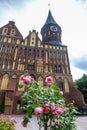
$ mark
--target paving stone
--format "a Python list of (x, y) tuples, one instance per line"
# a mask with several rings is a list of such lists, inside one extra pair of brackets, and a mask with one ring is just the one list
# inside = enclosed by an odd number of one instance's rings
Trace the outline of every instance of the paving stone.
[[(28, 123), (27, 127), (23, 127), (21, 123), (22, 119), (23, 119), (24, 115), (10, 115), (10, 118), (15, 119), (17, 122), (16, 126), (15, 124), (15, 129), (18, 130), (39, 130), (38, 123), (37, 124), (37, 119), (34, 115), (33, 117), (29, 123)], [(83, 116), (85, 117), (78, 117), (75, 123), (76, 123), (76, 124), (78, 128), (78, 130), (87, 130), (87, 116)], [(42, 130), (43, 130), (43, 129), (42, 128)]]

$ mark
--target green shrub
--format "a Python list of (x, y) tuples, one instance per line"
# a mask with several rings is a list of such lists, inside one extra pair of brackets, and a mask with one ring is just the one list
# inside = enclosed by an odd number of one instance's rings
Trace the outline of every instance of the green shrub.
[(9, 117), (2, 114), (0, 114), (0, 130), (15, 130), (15, 125), (16, 121), (15, 120), (11, 120)]

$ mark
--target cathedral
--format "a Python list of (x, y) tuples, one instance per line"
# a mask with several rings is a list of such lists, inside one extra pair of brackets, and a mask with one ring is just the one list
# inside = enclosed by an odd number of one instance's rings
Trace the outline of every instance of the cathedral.
[(34, 78), (40, 85), (45, 87), (45, 83), (44, 81), (46, 77), (46, 72), (51, 72), (47, 74), (53, 76), (54, 82), (55, 80), (58, 84), (59, 88), (64, 92), (64, 95), (66, 103), (73, 102), (74, 102), (74, 105), (78, 107), (83, 105), (84, 103), (83, 96), (80, 91), (75, 88), (74, 89), (72, 75), (70, 70), (70, 66), (68, 52), (67, 46), (62, 43), (61, 38), (62, 31), (60, 26), (57, 23), (52, 15), (51, 11), (49, 10), (47, 18), (42, 28), (41, 29), (41, 33), (42, 39), (39, 38), (38, 34), (39, 33), (35, 30), (30, 31), (28, 35), (27, 35), (24, 39), (21, 33), (17, 27), (14, 21), (9, 21), (9, 23), (1, 27), (0, 28), (0, 108), (2, 105), (4, 101), (4, 113), (7, 114), (20, 114), (24, 112), (19, 107), (23, 106), (23, 102), (21, 100), (21, 96), (22, 94), (25, 90), (25, 88), (18, 88), (18, 85), (20, 82), (19, 78), (24, 72), (26, 70), (28, 71), (29, 75), (33, 76)]

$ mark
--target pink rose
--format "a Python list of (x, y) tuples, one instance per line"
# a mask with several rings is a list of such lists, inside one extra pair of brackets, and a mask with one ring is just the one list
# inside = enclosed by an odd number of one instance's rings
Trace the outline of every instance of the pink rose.
[(53, 78), (51, 76), (47, 76), (49, 77), (46, 77), (45, 82), (49, 85), (51, 85), (53, 82)]
[(55, 122), (51, 122), (51, 126), (55, 126)]
[(23, 78), (23, 82), (25, 85), (29, 85), (31, 82), (31, 76), (27, 76)]
[(36, 100), (34, 100), (35, 103), (39, 103), (38, 102), (37, 98)]
[(25, 77), (24, 75), (23, 75), (22, 76), (21, 74), (20, 79), (22, 82)]
[(55, 107), (55, 103), (51, 103), (50, 106), (51, 110), (54, 111), (56, 106)]
[(64, 111), (64, 109), (62, 108), (55, 108), (54, 113), (54, 115), (61, 115)]
[(36, 107), (34, 111), (35, 114), (38, 115), (42, 114), (43, 112), (43, 108), (41, 107)]
[(59, 91), (59, 94), (63, 95), (63, 91)]
[(49, 113), (51, 109), (50, 108), (49, 104), (45, 103), (44, 104), (43, 111), (45, 114)]

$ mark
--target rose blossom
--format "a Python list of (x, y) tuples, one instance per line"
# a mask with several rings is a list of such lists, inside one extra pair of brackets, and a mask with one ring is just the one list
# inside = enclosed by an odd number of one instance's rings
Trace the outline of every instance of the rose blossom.
[(21, 74), (20, 79), (22, 82), (25, 77), (24, 75), (23, 75), (22, 76)]
[(45, 82), (49, 85), (51, 85), (53, 82), (53, 78), (51, 76), (47, 76), (49, 77), (46, 77)]
[(38, 103), (38, 99), (35, 99), (34, 102), (37, 103)]
[(54, 126), (55, 124), (55, 122), (51, 122), (51, 125)]
[(63, 91), (59, 91), (59, 94), (63, 95)]
[(64, 109), (62, 108), (55, 108), (54, 113), (54, 115), (61, 115), (64, 111)]
[(44, 104), (43, 111), (45, 114), (49, 113), (51, 109), (50, 108), (49, 104), (45, 103)]
[(29, 85), (31, 82), (31, 76), (27, 76), (23, 78), (23, 82), (25, 85)]
[(38, 115), (42, 114), (43, 112), (43, 108), (41, 107), (36, 107), (34, 111), (35, 114)]
[(51, 110), (54, 111), (56, 106), (55, 107), (55, 103), (51, 103), (50, 106)]

